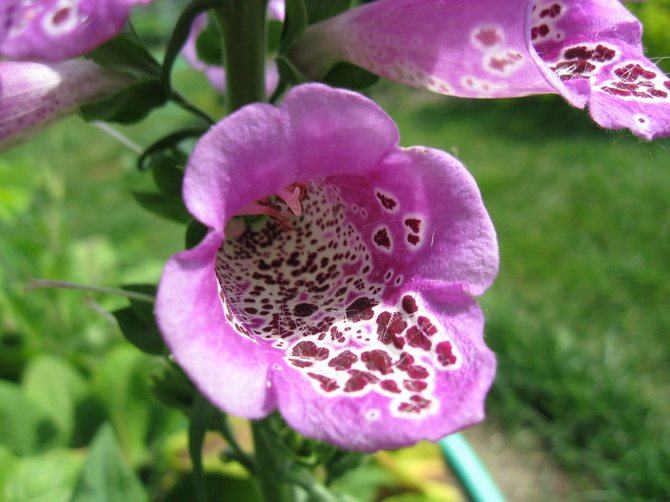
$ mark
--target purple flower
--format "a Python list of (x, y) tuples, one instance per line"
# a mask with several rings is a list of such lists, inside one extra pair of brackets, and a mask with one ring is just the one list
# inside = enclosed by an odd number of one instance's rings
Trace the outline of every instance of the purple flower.
[(670, 79), (643, 55), (640, 23), (616, 0), (514, 0), (450, 1), (378, 0), (309, 28), (304, 38), (294, 49), (294, 60), (311, 76), (321, 76), (334, 61), (342, 59), (399, 82), (447, 95), (482, 98), (511, 97), (545, 93), (559, 93), (573, 105), (582, 109), (588, 104), (592, 116), (597, 123), (608, 129), (628, 129), (647, 140), (670, 135)]
[(56, 62), (78, 56), (90, 51), (120, 32), (129, 14), (130, 9), (137, 4), (148, 4), (152, 0), (3, 0), (0, 9), (0, 57)]
[(83, 105), (112, 95), (132, 82), (132, 78), (104, 70), (92, 62), (83, 60), (74, 60), (63, 63), (49, 64), (29, 62), (0, 62), (0, 151), (28, 139), (46, 125)]
[[(174, 255), (167, 264), (158, 289), (156, 315), (165, 340), (178, 362), (211, 401), (229, 413), (257, 419), (278, 409), (290, 425), (303, 434), (350, 449), (365, 451), (404, 446), (422, 439), (434, 440), (483, 419), (484, 398), (494, 376), (495, 358), (483, 343), (483, 316), (473, 296), (484, 292), (497, 274), (498, 252), (495, 233), (473, 178), (458, 161), (442, 151), (421, 147), (400, 148), (396, 125), (376, 104), (361, 95), (312, 83), (291, 90), (279, 108), (264, 104), (248, 105), (216, 125), (198, 142), (184, 175), (184, 198), (191, 213), (211, 230), (196, 248)], [(254, 214), (269, 215), (264, 220), (236, 217)]]

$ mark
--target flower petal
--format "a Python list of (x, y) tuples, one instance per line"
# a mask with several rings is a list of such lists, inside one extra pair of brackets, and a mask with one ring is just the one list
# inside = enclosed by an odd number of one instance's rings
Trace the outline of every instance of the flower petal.
[(593, 118), (603, 127), (614, 129), (629, 128), (634, 133), (646, 139), (670, 135), (670, 79), (643, 55), (640, 23), (616, 0), (524, 0), (468, 2), (418, 2), (411, 0), (380, 0), (345, 13), (308, 29), (304, 38), (294, 46), (292, 56), (299, 67), (312, 76), (320, 77), (338, 59), (346, 60), (390, 79), (443, 94), (466, 97), (512, 97), (552, 92), (559, 93), (575, 107), (590, 106)]
[[(348, 367), (343, 352), (331, 352), (328, 359), (309, 368), (301, 369), (290, 365), (274, 366), (270, 377), (276, 390), (280, 412), (291, 426), (305, 435), (332, 443), (344, 448), (366, 452), (407, 446), (421, 440), (435, 441), (448, 434), (481, 421), (484, 416), (484, 398), (493, 380), (496, 365), (494, 356), (485, 346), (482, 338), (483, 316), (475, 301), (455, 289), (434, 289), (430, 286), (422, 292), (425, 303), (446, 330), (431, 337), (435, 347), (449, 342), (449, 349), (439, 361), (435, 349), (432, 357), (419, 359), (414, 349), (414, 365), (407, 365), (409, 351), (396, 349), (377, 343), (356, 351), (357, 361)], [(365, 364), (360, 359), (375, 350), (387, 355), (388, 365), (374, 364), (376, 360), (368, 355)], [(374, 386), (374, 391), (368, 392), (358, 389), (356, 377), (367, 372), (367, 390)], [(295, 373), (311, 374), (311, 380)], [(331, 390), (336, 383), (340, 382), (341, 388)], [(332, 364), (338, 356), (342, 364)], [(425, 372), (419, 374), (417, 366)], [(343, 390), (352, 380), (347, 391)], [(385, 356), (377, 358), (384, 362)]]
[(0, 26), (4, 28), (4, 33), (0, 33), (0, 56), (16, 59), (28, 59), (55, 62), (78, 56), (90, 51), (120, 32), (133, 6), (140, 4), (148, 4), (152, 0), (40, 0), (36, 2), (23, 0), (3, 0), (4, 5), (0, 9)]
[[(470, 294), (482, 292), (489, 284), (498, 266), (496, 236), (475, 184), (460, 164), (446, 154), (425, 148), (400, 149), (395, 125), (375, 104), (360, 95), (319, 85), (304, 85), (291, 91), (279, 109), (257, 104), (247, 106), (215, 126), (199, 141), (185, 173), (185, 194), (190, 210), (210, 226), (226, 224), (227, 239), (217, 227), (198, 249), (172, 258), (159, 287), (157, 310), (161, 327), (176, 358), (208, 396), (226, 410), (242, 407), (240, 393), (217, 390), (241, 368), (243, 385), (251, 385), (252, 406), (241, 414), (256, 417), (277, 407), (298, 431), (352, 449), (366, 451), (409, 444), (424, 438), (435, 439), (482, 418), (483, 400), (494, 374), (495, 360), (482, 341), (482, 314)], [(271, 218), (229, 220), (237, 214), (269, 214)], [(250, 362), (241, 362), (245, 349)], [(241, 341), (230, 343), (236, 333)]]
[[(267, 392), (267, 374), (269, 363), (263, 358), (264, 348), (250, 340), (239, 336), (230, 326), (226, 318), (217, 289), (216, 277), (213, 271), (216, 252), (222, 239), (221, 234), (211, 233), (200, 245), (193, 249), (173, 256), (165, 267), (156, 298), (156, 317), (164, 339), (177, 361), (207, 398), (226, 412), (251, 418), (263, 417), (276, 408), (273, 396)], [(253, 352), (256, 357), (248, 357)], [(267, 359), (273, 360), (271, 353)]]
[(289, 91), (280, 109), (264, 104), (254, 104), (243, 108), (215, 126), (198, 144), (189, 162), (184, 181), (184, 198), (191, 213), (202, 222), (214, 229), (223, 230), (226, 222), (250, 202), (274, 193), (295, 182), (334, 173), (357, 173), (373, 167), (398, 142), (398, 131), (391, 119), (374, 103), (355, 93), (333, 89), (317, 84), (307, 84)]
[(26, 140), (49, 123), (71, 112), (82, 105), (108, 96), (120, 90), (132, 81), (129, 77), (104, 70), (92, 62), (80, 60), (50, 65), (30, 62), (0, 62), (0, 151)]

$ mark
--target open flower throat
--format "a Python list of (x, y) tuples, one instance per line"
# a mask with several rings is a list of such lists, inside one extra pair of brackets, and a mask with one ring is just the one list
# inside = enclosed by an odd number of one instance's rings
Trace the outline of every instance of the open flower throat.
[[(407, 285), (407, 278), (393, 269), (393, 255), (413, 254), (424, 245), (424, 235), (430, 235), (429, 221), (404, 207), (393, 193), (372, 186), (363, 179), (336, 177), (300, 185), (301, 211), (289, 207), (294, 215), (290, 220), (291, 229), (268, 219), (260, 228), (248, 228), (238, 238), (225, 240), (216, 256), (216, 274), (227, 319), (238, 333), (280, 353), (295, 370), (311, 381), (316, 390), (326, 396), (361, 395), (374, 392), (390, 398), (390, 413), (400, 417), (418, 417), (437, 412), (440, 404), (433, 395), (436, 371), (448, 371), (460, 367), (460, 356), (450, 336), (423, 304), (421, 297)], [(368, 419), (374, 419), (379, 410), (370, 410)]]

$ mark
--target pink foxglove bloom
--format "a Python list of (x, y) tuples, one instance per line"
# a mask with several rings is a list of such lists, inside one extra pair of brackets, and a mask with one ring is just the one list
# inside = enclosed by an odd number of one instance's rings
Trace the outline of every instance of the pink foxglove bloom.
[(148, 4), (152, 0), (2, 0), (0, 7), (0, 56), (12, 59), (24, 59), (55, 62), (78, 56), (90, 51), (119, 33), (123, 27), (133, 6), (140, 4)]
[[(497, 273), (498, 253), (496, 235), (473, 178), (457, 160), (442, 151), (422, 147), (400, 148), (397, 126), (376, 104), (359, 94), (309, 83), (291, 90), (279, 108), (264, 104), (248, 105), (213, 127), (197, 144), (185, 172), (184, 197), (189, 211), (211, 230), (196, 248), (174, 255), (167, 264), (158, 288), (156, 312), (160, 328), (176, 360), (211, 401), (229, 413), (258, 419), (277, 409), (298, 432), (350, 449), (365, 451), (404, 446), (422, 439), (434, 440), (483, 419), (485, 397), (495, 373), (495, 358), (483, 342), (483, 314), (472, 296), (484, 293)], [(234, 217), (257, 214), (269, 216), (256, 222)]]
[[(204, 14), (197, 17), (193, 24), (188, 38), (182, 50), (182, 54), (189, 65), (196, 70), (203, 72), (214, 89), (223, 94), (226, 88), (226, 76), (225, 69), (220, 65), (216, 65), (205, 62), (199, 58), (197, 50), (197, 41), (199, 36), (205, 28), (207, 24), (207, 15)], [(265, 78), (265, 89), (267, 95), (271, 95), (279, 81), (279, 73), (276, 64), (272, 61), (268, 61), (266, 65)], [(268, 18), (276, 20), (283, 21), (284, 17), (284, 0), (272, 0), (268, 6)]]
[(108, 97), (122, 89), (133, 80), (129, 77), (104, 70), (92, 62), (84, 60), (75, 60), (62, 63), (48, 64), (28, 62), (0, 62), (0, 151), (28, 139), (42, 128), (51, 122), (73, 111), (82, 105)]
[(294, 49), (294, 60), (309, 76), (320, 77), (335, 60), (345, 60), (393, 80), (446, 95), (480, 98), (512, 97), (545, 93), (559, 93), (572, 105), (583, 109), (587, 104), (594, 120), (603, 127), (611, 129), (628, 129), (647, 140), (670, 135), (670, 79), (643, 55), (641, 40), (642, 26), (617, 0), (483, 0), (476, 2), (461, 0), (442, 1), (378, 0), (309, 28), (304, 38)]

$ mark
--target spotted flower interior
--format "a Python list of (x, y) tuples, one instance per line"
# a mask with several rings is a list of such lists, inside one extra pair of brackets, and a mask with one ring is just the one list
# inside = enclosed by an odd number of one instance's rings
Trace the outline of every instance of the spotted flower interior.
[[(291, 229), (267, 219), (246, 229), (239, 237), (225, 239), (217, 255), (216, 273), (226, 317), (238, 334), (281, 354), (292, 369), (311, 381), (315, 389), (327, 396), (347, 395), (358, 396), (372, 392), (391, 397), (390, 410), (395, 416), (418, 417), (437, 412), (439, 404), (432, 396), (437, 373), (459, 368), (460, 355), (448, 330), (437, 321), (412, 286), (412, 260), (423, 247), (430, 247), (431, 225), (411, 204), (383, 186), (372, 185), (365, 179), (332, 177), (307, 182), (299, 216), (290, 217)], [(277, 208), (289, 212), (286, 203), (277, 202)]]

